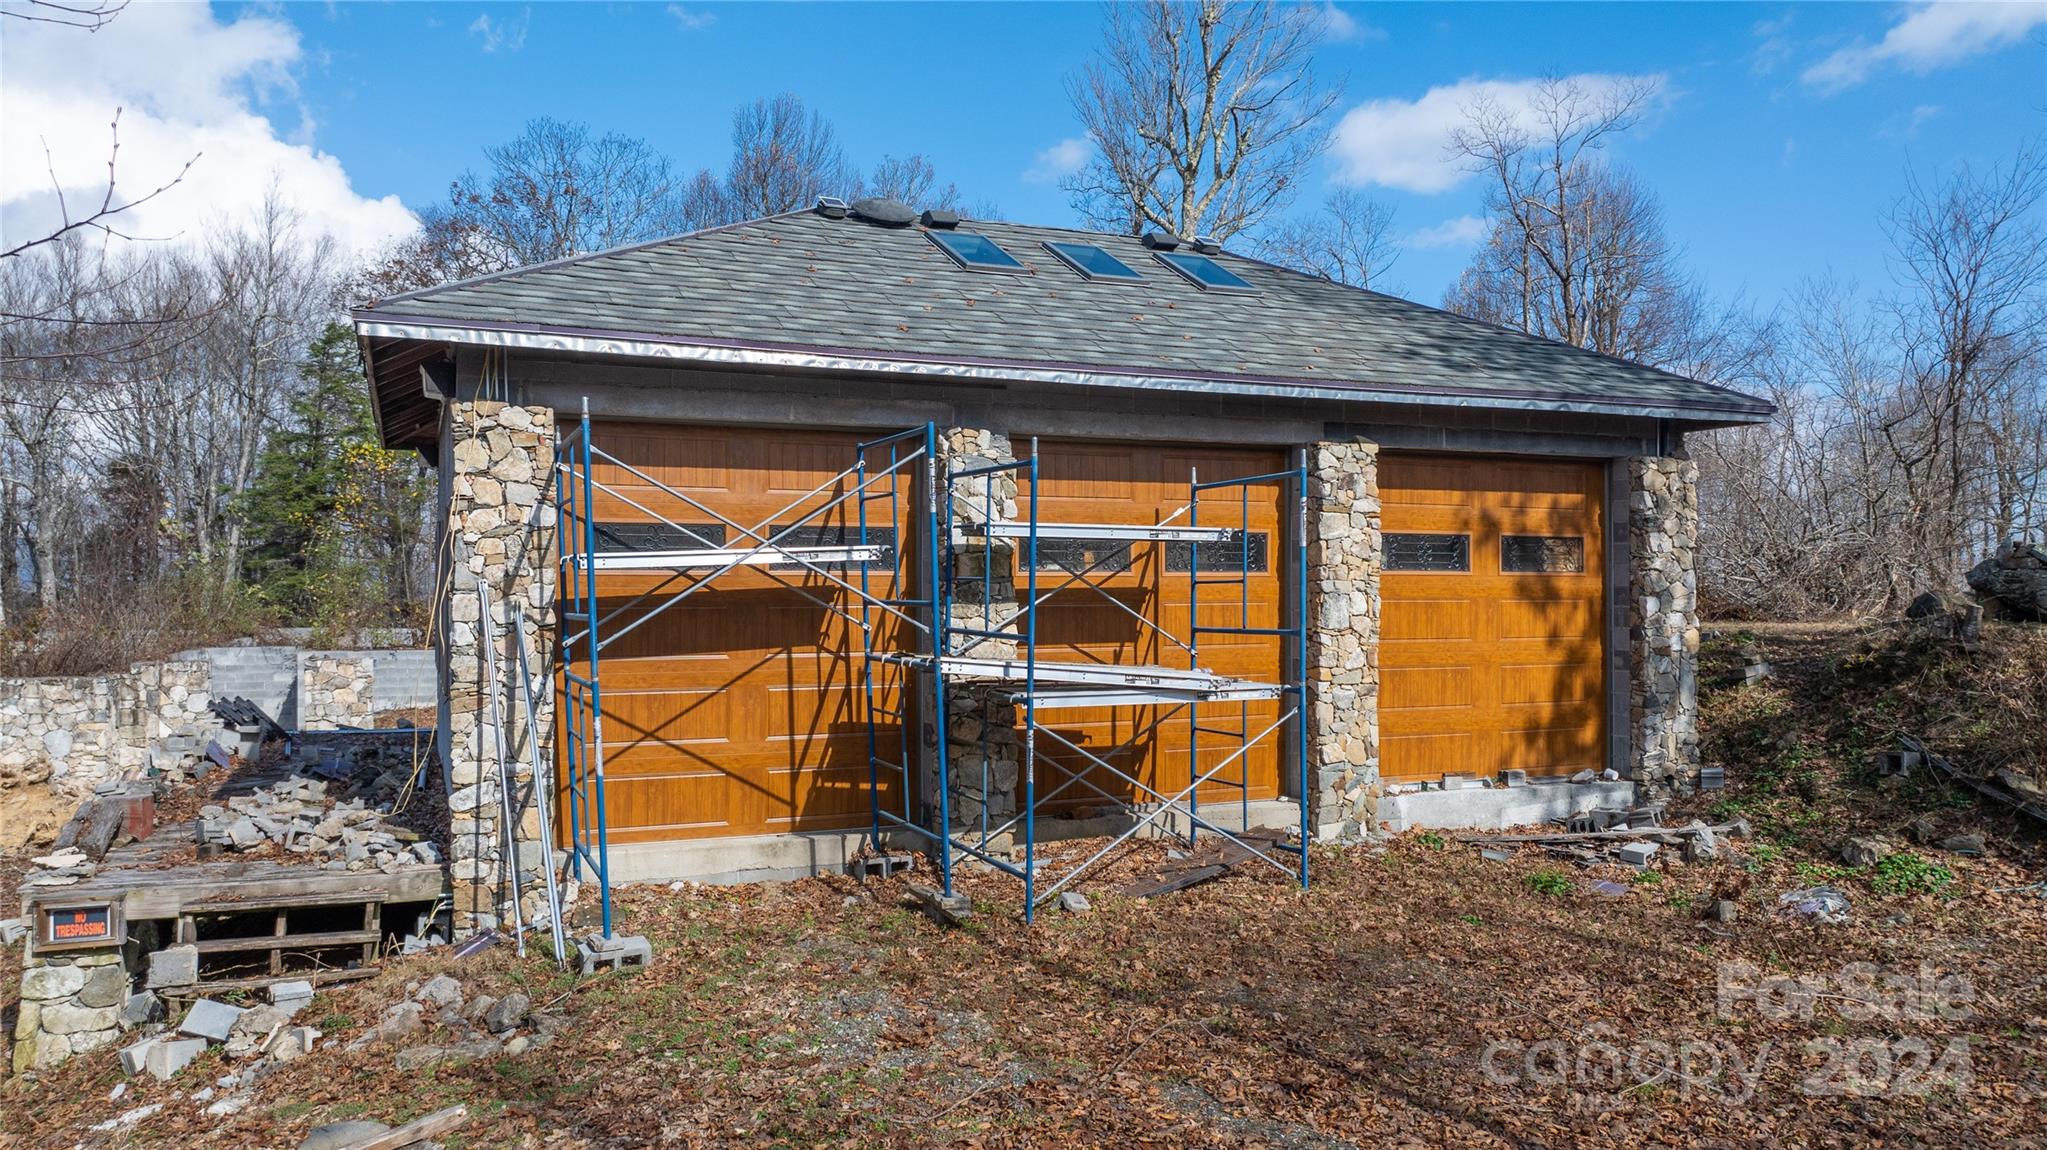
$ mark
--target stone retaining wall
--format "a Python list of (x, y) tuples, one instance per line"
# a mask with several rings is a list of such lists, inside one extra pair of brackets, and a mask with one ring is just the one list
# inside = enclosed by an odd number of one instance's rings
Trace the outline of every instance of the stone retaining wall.
[(1625, 461), (1628, 481), (1630, 697), (1633, 778), (1649, 797), (1664, 798), (1693, 792), (1699, 769), (1697, 654), (1700, 640), (1695, 559), (1698, 534), (1697, 465), (1683, 457), (1636, 457)]
[[(180, 770), (202, 756), (224, 728), (208, 709), (213, 697), (238, 695), (248, 676), (218, 673), (216, 653), (240, 653), (241, 647), (192, 651), (170, 660), (135, 664), (125, 673), (78, 677), (0, 678), (0, 788), (39, 783), (67, 797), (84, 797), (102, 782), (136, 776), (152, 766), (167, 772)], [(390, 662), (397, 686), (406, 687), (429, 651), (349, 652), (298, 653), (294, 706), (277, 718), (288, 727), (327, 729), (343, 726), (369, 727), (388, 692), (378, 690), (379, 668)]]
[(1364, 441), (1317, 443), (1310, 452), (1308, 578), (1311, 612), (1309, 622), (1310, 753), (1317, 784), (1312, 815), (1318, 838), (1354, 839), (1375, 829), (1379, 768), (1378, 717), (1381, 538), (1376, 444)]
[(344, 652), (325, 651), (303, 653), (299, 660), (299, 726), (304, 729), (334, 729), (344, 727), (373, 727), (375, 717), (375, 685), (378, 656), (371, 652)]

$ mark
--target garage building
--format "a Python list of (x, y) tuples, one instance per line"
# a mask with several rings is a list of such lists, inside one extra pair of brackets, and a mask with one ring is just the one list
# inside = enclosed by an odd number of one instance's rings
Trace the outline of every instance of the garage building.
[[(1036, 658), (1048, 665), (1189, 667), (1185, 636), (1200, 632), (1199, 669), (1233, 681), (1300, 685), (1301, 692), (1196, 705), (1196, 722), (1158, 721), (1144, 706), (1069, 707), (1048, 720), (1033, 771), (1039, 795), (1079, 775), (1040, 811), (1049, 825), (1102, 834), (1115, 799), (1135, 810), (1209, 761), (1200, 732), (1236, 727), (1243, 752), (1194, 788), (1194, 799), (1247, 825), (1296, 826), (1324, 841), (1406, 826), (1515, 822), (1695, 785), (1695, 470), (1682, 449), (1686, 432), (1767, 419), (1766, 401), (1263, 263), (1201, 240), (1105, 234), (913, 213), (898, 203), (822, 201), (817, 208), (377, 300), (354, 313), (385, 443), (426, 453), (442, 475), (441, 730), (458, 835), (458, 910), (500, 914), (514, 869), (536, 885), (542, 801), (563, 846), (573, 838), (577, 744), (602, 750), (608, 862), (614, 879), (778, 877), (845, 864), (885, 808), (922, 822), (999, 823), (1019, 814), (1014, 708), (919, 683), (913, 666), (874, 655), (907, 650), (933, 610), (1014, 620), (1036, 569), (1086, 575), (1030, 604)], [(978, 500), (990, 521), (1168, 526), (1199, 516), (1207, 536), (1054, 538), (972, 554), (995, 531), (936, 522), (939, 506)], [(659, 555), (743, 551), (712, 589), (655, 562), (579, 563), (578, 554)], [(933, 458), (872, 483), (871, 443), (930, 428)], [(571, 716), (578, 681), (601, 679), (601, 737)], [(585, 597), (620, 635), (588, 666)], [(873, 766), (890, 739), (905, 747), (896, 777)], [(588, 476), (588, 507), (564, 506), (564, 483)], [(935, 786), (933, 759), (943, 748), (953, 769)], [(517, 682), (536, 684), (530, 720)], [(990, 602), (956, 594), (978, 579)], [(529, 788), (535, 763), (555, 785)]]

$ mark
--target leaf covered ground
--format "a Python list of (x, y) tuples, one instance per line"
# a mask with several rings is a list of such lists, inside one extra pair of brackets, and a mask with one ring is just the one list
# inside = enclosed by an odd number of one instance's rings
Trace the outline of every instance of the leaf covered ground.
[[(216, 1053), (170, 1084), (136, 1079), (118, 1104), (105, 1099), (122, 1076), (110, 1052), (0, 1085), (0, 1140), (11, 1146), (294, 1146), (311, 1125), (355, 1116), (397, 1121), (465, 1101), (475, 1115), (448, 1146), (1255, 1146), (1278, 1147), (2038, 1146), (2047, 1105), (2047, 901), (2024, 887), (2042, 878), (2037, 834), (1938, 786), (1876, 790), (1856, 741), (1889, 738), (1829, 695), (1859, 636), (1726, 636), (1708, 652), (1708, 754), (1727, 763), (1735, 784), (1694, 804), (1697, 814), (1749, 817), (1758, 833), (1712, 864), (1579, 868), (1531, 849), (1496, 863), (1447, 835), (1408, 834), (1382, 846), (1319, 852), (1312, 891), (1252, 871), (1149, 902), (1096, 891), (1091, 913), (1017, 921), (1008, 880), (973, 879), (979, 912), (966, 928), (944, 929), (904, 904), (902, 884), (818, 878), (780, 886), (622, 891), (622, 929), (652, 937), (657, 959), (647, 973), (578, 980), (501, 948), (466, 962), (442, 956), (397, 962), (365, 984), (323, 991), (308, 1017), (332, 1034), (354, 1036), (429, 973), (448, 971), (474, 993), (520, 989), (571, 1018), (572, 1029), (537, 1052), (399, 1073), (390, 1048), (323, 1049), (261, 1080), (246, 1111), (215, 1119), (188, 1097), (224, 1071)], [(1900, 884), (1834, 862), (1837, 839), (1864, 827), (1887, 834), (1920, 813), (1988, 833), (1983, 858), (1912, 848), (1945, 882)], [(1845, 926), (1780, 917), (1777, 895), (1822, 881), (1854, 903)], [(1779, 670), (1766, 684), (1733, 686), (1734, 644), (1761, 644)], [(119, 1133), (89, 1133), (87, 1125), (154, 1101), (164, 1108)], [(1732, 923), (1704, 913), (1723, 897), (1740, 908)], [(1722, 994), (1722, 984), (1770, 991), (1762, 1001)], [(1626, 887), (1616, 896), (1593, 892), (1601, 878)]]

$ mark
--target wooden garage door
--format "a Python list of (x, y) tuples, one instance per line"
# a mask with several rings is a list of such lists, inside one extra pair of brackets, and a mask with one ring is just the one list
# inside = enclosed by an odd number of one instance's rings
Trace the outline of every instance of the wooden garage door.
[[(1116, 599), (1079, 586), (1047, 599), (1038, 617), (1041, 659), (1186, 667), (1189, 653), (1137, 621), (1133, 614), (1158, 622), (1183, 642), (1188, 631), (1191, 563), (1200, 563), (1202, 620), (1206, 626), (1271, 628), (1280, 625), (1282, 574), (1287, 555), (1281, 528), (1284, 489), (1270, 484), (1204, 493), (1200, 524), (1236, 528), (1250, 522), (1252, 578), (1242, 581), (1242, 551), (1229, 545), (1113, 544), (1114, 555), (1088, 576)], [(1285, 466), (1283, 452), (1079, 442), (1040, 443), (1040, 521), (1156, 524), (1188, 503), (1190, 469), (1204, 481), (1269, 473)], [(1146, 707), (1048, 712), (1043, 725), (1170, 796), (1189, 781), (1189, 713)], [(1198, 645), (1200, 666), (1219, 673), (1273, 683), (1280, 676), (1281, 640), (1273, 636), (1204, 635)], [(1250, 798), (1269, 799), (1278, 795), (1278, 741), (1270, 737), (1202, 788), (1201, 802), (1236, 800), (1242, 791), (1231, 783), (1248, 783)], [(1109, 795), (1140, 801), (1149, 797), (1047, 737), (1039, 739), (1039, 793), (1046, 794), (1078, 770)], [(1202, 705), (1199, 722), (1218, 731), (1262, 731), (1278, 715), (1278, 701)], [(1082, 783), (1069, 785), (1051, 807), (1070, 811), (1103, 801)], [(1237, 745), (1225, 735), (1203, 735), (1201, 769), (1210, 769)], [(1099, 554), (1102, 544), (1041, 543), (1041, 548), (1066, 547), (1070, 567), (1083, 567)], [(1061, 576), (1042, 558), (1040, 579), (1049, 584)], [(1109, 752), (1139, 736), (1123, 754)]]
[[(608, 828), (612, 841), (625, 842), (857, 827), (869, 823), (868, 734), (858, 632), (832, 607), (858, 617), (859, 599), (819, 574), (796, 570), (734, 570), (664, 612), (650, 610), (667, 599), (657, 594), (608, 623), (603, 634), (620, 636), (601, 652)], [(854, 462), (852, 435), (604, 423), (592, 432), (598, 445), (640, 471), (743, 524), (789, 525), (831, 500), (804, 495)], [(657, 514), (734, 547), (750, 541), (618, 466), (600, 463), (593, 476), (625, 497), (595, 496), (595, 518), (608, 532), (598, 549), (668, 549), (696, 545), (658, 528)], [(663, 583), (662, 573), (623, 572), (599, 576), (600, 612), (608, 612)], [(848, 505), (813, 521), (795, 544), (838, 545), (852, 542), (856, 512)], [(896, 643), (896, 628), (876, 615), (878, 644)], [(568, 651), (569, 667), (587, 675), (584, 648)], [(893, 709), (897, 684), (891, 681), (877, 701)], [(898, 731), (888, 725), (878, 735), (892, 746)], [(877, 595), (894, 589), (870, 573)], [(857, 568), (833, 572), (858, 585)]]
[(1380, 724), (1383, 778), (1395, 781), (1432, 780), (1447, 772), (1487, 777), (1510, 767), (1548, 776), (1604, 766), (1603, 469), (1597, 464), (1388, 454), (1380, 462), (1385, 562), (1382, 583)]

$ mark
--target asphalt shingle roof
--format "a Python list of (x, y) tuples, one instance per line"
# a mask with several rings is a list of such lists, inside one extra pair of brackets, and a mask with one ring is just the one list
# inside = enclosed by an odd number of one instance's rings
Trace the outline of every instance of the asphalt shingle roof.
[[(1292, 381), (1319, 387), (1362, 390), (1360, 398), (1457, 397), (1478, 405), (1666, 409), (1675, 418), (1744, 420), (1769, 413), (1767, 402), (1676, 375), (1470, 320), (1392, 296), (1360, 290), (1228, 253), (1213, 257), (1258, 289), (1250, 294), (1203, 291), (1162, 264), (1134, 237), (987, 221), (960, 225), (995, 240), (1029, 269), (1029, 275), (961, 269), (917, 227), (887, 228), (855, 218), (834, 220), (806, 211), (498, 274), (383, 300), (357, 312), (359, 320), (415, 318), (446, 326), (520, 326), (791, 349), (825, 349), (875, 358), (1041, 367), (1224, 383)], [(1140, 283), (1087, 281), (1041, 246), (1049, 240), (1097, 243), (1143, 275)]]

